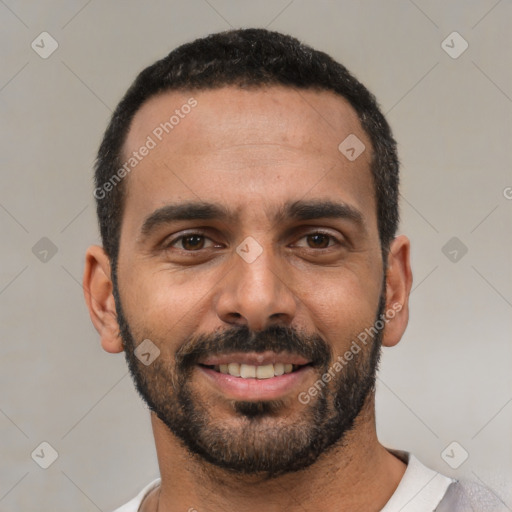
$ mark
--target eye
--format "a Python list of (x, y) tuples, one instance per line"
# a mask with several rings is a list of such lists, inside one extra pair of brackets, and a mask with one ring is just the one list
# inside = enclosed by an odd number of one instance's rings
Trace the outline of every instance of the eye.
[(315, 232), (302, 237), (296, 245), (296, 246), (301, 247), (307, 247), (299, 242), (304, 239), (308, 248), (315, 249), (325, 249), (334, 245), (339, 245), (339, 241), (333, 236), (329, 234), (321, 232)]
[(168, 248), (175, 248), (186, 251), (197, 251), (214, 245), (212, 240), (201, 234), (197, 233), (190, 233), (192, 234), (183, 235), (173, 240), (165, 246)]

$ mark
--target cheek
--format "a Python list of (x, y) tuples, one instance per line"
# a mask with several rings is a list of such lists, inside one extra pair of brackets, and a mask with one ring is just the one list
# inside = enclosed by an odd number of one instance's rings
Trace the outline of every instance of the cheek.
[(133, 267), (123, 284), (122, 293), (123, 307), (133, 333), (137, 340), (147, 338), (155, 342), (161, 350), (174, 352), (183, 341), (197, 331), (200, 319), (204, 316), (206, 307), (204, 299), (215, 282), (214, 276), (206, 272), (201, 277), (183, 272), (178, 272), (167, 269), (152, 270)]
[(380, 284), (377, 279), (364, 276), (345, 268), (330, 272), (318, 273), (312, 279), (306, 280), (298, 275), (300, 293), (298, 292), (304, 315), (308, 316), (312, 328), (330, 342), (336, 352), (341, 352), (361, 332), (367, 327), (373, 325), (378, 308), (380, 293)]

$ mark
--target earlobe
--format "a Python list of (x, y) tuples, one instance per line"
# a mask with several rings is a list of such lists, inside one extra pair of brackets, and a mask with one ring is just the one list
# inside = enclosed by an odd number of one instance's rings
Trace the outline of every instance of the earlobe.
[(124, 351), (121, 337), (120, 337), (114, 298), (112, 293), (113, 287), (111, 279), (111, 273), (110, 260), (102, 247), (98, 246), (90, 246), (86, 252), (85, 265), (83, 280), (83, 286), (84, 296), (92, 322), (99, 334), (101, 339), (101, 343), (104, 350), (111, 353), (118, 353)]
[(388, 266), (386, 276), (386, 306), (385, 313), (386, 321), (382, 343), (385, 346), (394, 346), (399, 342), (408, 324), (409, 312), (409, 297), (412, 285), (412, 274), (410, 266), (410, 241), (406, 236), (400, 235), (391, 242), (387, 260)]

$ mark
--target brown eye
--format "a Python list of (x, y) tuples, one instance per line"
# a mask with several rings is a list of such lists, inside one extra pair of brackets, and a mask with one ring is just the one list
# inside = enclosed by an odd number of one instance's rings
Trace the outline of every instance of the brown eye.
[(327, 248), (329, 244), (331, 237), (325, 234), (320, 233), (316, 233), (307, 236), (307, 242), (309, 247), (318, 249)]
[(183, 249), (187, 251), (192, 251), (199, 250), (204, 248), (205, 242), (205, 237), (201, 235), (195, 234), (184, 236), (179, 238), (175, 243), (179, 244), (180, 242)]

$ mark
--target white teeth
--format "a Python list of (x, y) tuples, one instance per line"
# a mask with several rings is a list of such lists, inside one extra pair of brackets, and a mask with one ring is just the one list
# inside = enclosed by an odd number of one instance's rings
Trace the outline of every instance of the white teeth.
[(256, 376), (256, 366), (252, 365), (245, 364), (241, 364), (240, 367), (240, 376), (243, 378), (255, 378)]
[(273, 365), (274, 367), (274, 374), (277, 376), (283, 375), (284, 373), (284, 364), (282, 363), (277, 363)]
[(238, 363), (229, 363), (228, 366), (228, 372), (230, 375), (240, 377), (241, 373), (240, 372), (240, 364)]
[(269, 365), (257, 366), (256, 369), (256, 378), (261, 379), (265, 379), (274, 377), (275, 373), (273, 364), (267, 364)]
[(285, 364), (281, 363), (262, 365), (254, 365), (234, 363), (230, 363), (228, 364), (223, 364), (217, 365), (213, 368), (221, 373), (243, 378), (249, 378), (266, 379), (292, 372), (293, 370), (293, 365), (288, 363)]

